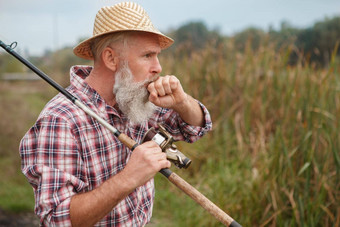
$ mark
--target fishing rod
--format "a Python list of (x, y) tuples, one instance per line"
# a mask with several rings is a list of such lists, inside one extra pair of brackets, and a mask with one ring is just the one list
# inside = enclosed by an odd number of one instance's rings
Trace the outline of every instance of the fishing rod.
[[(17, 45), (17, 41), (10, 44), (12, 45), (7, 45), (0, 40), (0, 46), (10, 54), (34, 72), (40, 77), (61, 93), (73, 103), (90, 116), (96, 119), (101, 124), (110, 131), (125, 145), (131, 150), (133, 151), (139, 144), (124, 133), (122, 133), (103, 119), (93, 111), (85, 105), (69, 92), (27, 60), (14, 51), (14, 49)], [(211, 214), (223, 224), (230, 227), (240, 227), (242, 226), (212, 202), (196, 189), (178, 175), (167, 168), (159, 171), (162, 174), (172, 183), (180, 189)], [(153, 127), (148, 131), (143, 138), (143, 142), (151, 140), (155, 141), (167, 155), (167, 159), (174, 163), (178, 168), (186, 168), (191, 164), (191, 160), (181, 153), (173, 143), (174, 141), (171, 135), (159, 124), (160, 130), (157, 132)]]

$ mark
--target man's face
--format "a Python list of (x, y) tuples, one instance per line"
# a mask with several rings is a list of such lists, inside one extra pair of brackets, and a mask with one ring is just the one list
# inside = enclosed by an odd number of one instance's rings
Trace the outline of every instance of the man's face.
[(125, 58), (128, 62), (129, 67), (131, 71), (134, 76), (134, 81), (137, 82), (143, 81), (154, 77), (154, 76), (159, 74), (162, 70), (161, 66), (158, 59), (158, 55), (161, 51), (158, 38), (156, 35), (149, 33), (141, 33), (143, 32), (135, 34), (129, 38), (128, 45), (128, 49), (125, 54)]
[(136, 34), (129, 38), (128, 43), (128, 47), (124, 55), (124, 59), (115, 75), (115, 82), (113, 91), (117, 103), (121, 111), (134, 123), (141, 123), (149, 118), (155, 110), (155, 105), (148, 101), (149, 94), (147, 90), (147, 85), (151, 82), (157, 79), (162, 69), (158, 60), (158, 55), (161, 50), (157, 36), (146, 33), (139, 33), (141, 34)]

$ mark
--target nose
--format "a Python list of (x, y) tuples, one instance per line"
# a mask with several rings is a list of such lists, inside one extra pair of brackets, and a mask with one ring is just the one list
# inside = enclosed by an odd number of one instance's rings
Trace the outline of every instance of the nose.
[(152, 65), (152, 66), (151, 70), (152, 74), (160, 74), (162, 70), (161, 64), (160, 63), (158, 57), (155, 57), (155, 59)]

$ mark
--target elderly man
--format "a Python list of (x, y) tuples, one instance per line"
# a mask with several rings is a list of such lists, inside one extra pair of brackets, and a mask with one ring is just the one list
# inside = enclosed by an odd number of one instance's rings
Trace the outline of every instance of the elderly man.
[[(155, 141), (149, 141), (137, 146), (132, 152), (126, 147), (109, 131), (59, 93), (45, 107), (34, 126), (26, 134), (20, 144), (23, 172), (34, 189), (35, 199), (35, 211), (39, 217), (42, 225), (51, 226), (142, 226), (150, 222), (154, 197), (154, 175), (163, 168), (170, 168), (170, 163)], [(159, 76), (162, 70), (158, 57), (162, 49), (169, 47), (174, 41), (155, 29), (144, 9), (134, 3), (125, 2), (109, 7), (105, 7), (99, 10), (95, 19), (93, 36), (81, 43), (73, 50), (78, 57), (94, 60), (94, 66), (75, 66), (70, 69), (71, 83), (67, 90), (120, 131), (126, 134), (139, 143), (148, 129), (162, 123), (175, 139), (193, 143), (213, 127), (208, 111), (202, 104), (184, 92), (180, 82), (175, 76)]]

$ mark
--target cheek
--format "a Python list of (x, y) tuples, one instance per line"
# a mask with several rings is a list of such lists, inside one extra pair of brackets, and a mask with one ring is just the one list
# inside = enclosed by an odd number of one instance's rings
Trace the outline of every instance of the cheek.
[(133, 70), (131, 67), (131, 72), (133, 75), (135, 83), (136, 82), (140, 82), (146, 80), (148, 77), (148, 72), (147, 67), (143, 66), (145, 67), (135, 67)]

